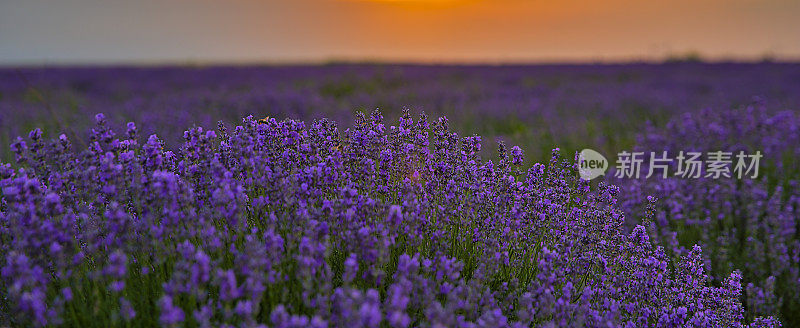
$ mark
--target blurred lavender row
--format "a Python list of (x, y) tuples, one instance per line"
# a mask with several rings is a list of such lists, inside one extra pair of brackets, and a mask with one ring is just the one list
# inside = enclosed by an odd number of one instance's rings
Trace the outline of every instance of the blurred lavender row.
[[(325, 117), (344, 124), (352, 124), (353, 111), (369, 112), (378, 108), (390, 119), (397, 119), (404, 107), (436, 117), (447, 115), (454, 130), (466, 134), (478, 133), (491, 140), (496, 137), (521, 146), (531, 158), (546, 161), (551, 148), (558, 147), (570, 151), (587, 146), (610, 154), (632, 146), (635, 133), (643, 128), (646, 121), (661, 125), (676, 114), (706, 108), (721, 109), (747, 105), (756, 97), (767, 100), (769, 109), (796, 109), (800, 103), (800, 65), (775, 63), (743, 64), (671, 63), (667, 64), (503, 66), (353, 65), (250, 67), (55, 68), (0, 69), (0, 143), (6, 145), (15, 137), (38, 127), (46, 130), (74, 130), (69, 136), (84, 139), (90, 127), (88, 118), (99, 112), (105, 113), (113, 127), (121, 129), (126, 121), (139, 122), (145, 134), (158, 132), (169, 146), (177, 145), (186, 126), (213, 126), (219, 120), (231, 124), (248, 115), (311, 120)], [(6, 148), (0, 155), (7, 160), (11, 158)], [(496, 149), (492, 143), (486, 147), (490, 152)]]
[[(628, 217), (628, 224), (630, 228), (642, 223), (649, 206), (654, 208), (654, 218), (648, 231), (656, 242), (662, 244), (673, 256), (685, 256), (696, 243), (704, 249), (705, 265), (712, 278), (721, 281), (734, 270), (742, 270), (745, 288), (745, 300), (751, 315), (781, 313), (785, 324), (792, 326), (800, 325), (800, 228), (797, 223), (800, 216), (800, 117), (796, 111), (769, 112), (763, 102), (745, 108), (715, 111), (707, 110), (680, 115), (662, 128), (649, 127), (638, 138), (636, 149), (647, 153), (666, 151), (674, 154), (680, 151), (695, 151), (762, 152), (764, 157), (761, 161), (758, 179), (714, 178), (687, 179), (672, 175), (666, 179), (617, 179), (613, 182), (622, 187), (621, 204)], [(653, 196), (658, 199), (651, 203), (641, 195)]]

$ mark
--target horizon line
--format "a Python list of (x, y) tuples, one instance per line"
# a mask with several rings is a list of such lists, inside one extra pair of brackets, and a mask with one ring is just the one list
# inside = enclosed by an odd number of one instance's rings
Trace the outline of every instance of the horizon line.
[(363, 58), (343, 58), (333, 57), (325, 59), (308, 59), (288, 58), (240, 60), (204, 60), (190, 59), (140, 60), (70, 60), (54, 61), (40, 60), (0, 62), (0, 68), (5, 69), (13, 68), (80, 67), (219, 67), (227, 66), (234, 67), (261, 66), (314, 66), (337, 65), (407, 65), (430, 66), (546, 66), (569, 65), (612, 65), (647, 64), (651, 65), (681, 63), (724, 64), (753, 64), (764, 63), (787, 64), (800, 64), (800, 56), (732, 56), (706, 57), (693, 53), (657, 58), (638, 57), (620, 58), (559, 58), (547, 59), (543, 58), (469, 59), (441, 59)]

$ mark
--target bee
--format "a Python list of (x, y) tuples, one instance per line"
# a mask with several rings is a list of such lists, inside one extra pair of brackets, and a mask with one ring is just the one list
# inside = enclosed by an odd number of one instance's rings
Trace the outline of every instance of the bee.
[(266, 118), (259, 119), (258, 118), (257, 123), (263, 124), (267, 124), (270, 118), (269, 116), (264, 117)]

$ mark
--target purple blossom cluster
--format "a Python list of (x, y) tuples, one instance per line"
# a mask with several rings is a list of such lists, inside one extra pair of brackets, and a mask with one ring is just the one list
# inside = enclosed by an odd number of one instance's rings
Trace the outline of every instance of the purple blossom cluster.
[[(743, 293), (749, 319), (763, 314), (779, 316), (789, 326), (800, 325), (800, 229), (797, 224), (800, 213), (800, 132), (800, 116), (793, 111), (769, 112), (761, 102), (745, 108), (720, 111), (705, 110), (678, 117), (662, 128), (650, 127), (641, 135), (637, 148), (648, 151), (759, 151), (764, 154), (758, 179), (684, 179), (673, 176), (663, 179), (623, 179), (617, 182), (625, 192), (621, 194), (621, 206), (629, 216), (628, 225), (632, 228), (652, 211), (653, 217), (647, 224), (651, 238), (676, 257), (690, 253), (694, 244), (700, 245), (704, 251), (703, 264), (713, 281), (720, 282), (736, 270), (740, 270), (745, 287)], [(655, 196), (648, 201), (636, 196), (643, 194)]]
[(358, 114), (352, 127), (341, 132), (334, 122), (246, 118), (232, 129), (221, 123), (213, 130), (194, 127), (184, 132), (184, 143), (170, 151), (155, 134), (145, 138), (131, 122), (123, 135), (110, 130), (103, 114), (96, 115), (88, 147), (81, 149), (63, 134), (48, 141), (38, 129), (11, 145), (17, 163), (0, 165), (0, 268), (0, 324), (17, 326), (368, 327), (531, 327), (578, 326), (601, 327), (776, 327), (781, 323), (770, 315), (746, 320), (741, 272), (735, 269), (718, 284), (712, 286), (700, 245), (678, 258), (670, 258), (668, 249), (652, 244), (649, 227), (637, 226), (628, 234), (615, 185), (592, 185), (578, 178), (574, 160), (561, 159), (556, 148), (549, 162), (524, 169), (522, 149), (501, 144), (495, 160), (480, 159), (481, 139), (477, 136), (460, 137), (443, 117), (431, 122), (423, 115), (416, 120), (406, 111), (395, 125), (387, 125), (378, 111), (368, 115)]

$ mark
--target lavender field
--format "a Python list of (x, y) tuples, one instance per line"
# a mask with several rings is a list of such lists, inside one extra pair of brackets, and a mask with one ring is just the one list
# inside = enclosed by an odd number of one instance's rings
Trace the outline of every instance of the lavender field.
[[(662, 64), (495, 66), (360, 65), (199, 67), (0, 68), (0, 306), (0, 327), (762, 327), (800, 327), (800, 64), (766, 63), (753, 64), (677, 62)], [(615, 177), (617, 154), (623, 152), (759, 152), (763, 154), (756, 177)], [(607, 156), (611, 167), (607, 174), (591, 182), (580, 178), (576, 152), (587, 147)]]

